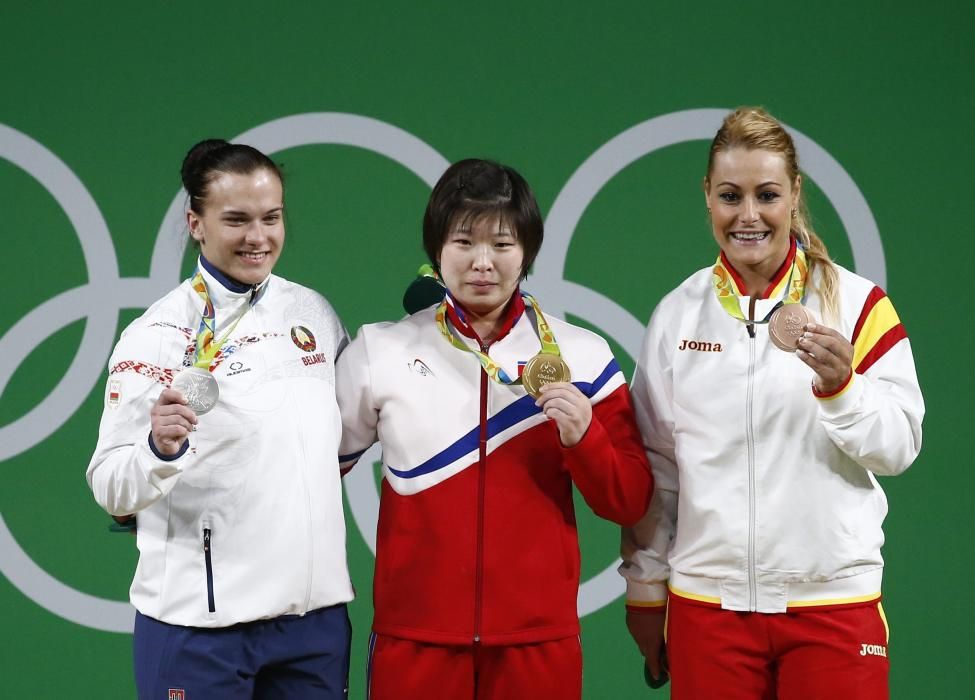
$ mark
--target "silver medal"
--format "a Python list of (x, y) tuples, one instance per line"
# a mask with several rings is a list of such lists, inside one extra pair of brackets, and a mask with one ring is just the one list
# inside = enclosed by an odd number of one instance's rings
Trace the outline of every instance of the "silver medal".
[(216, 380), (208, 370), (195, 366), (183, 370), (176, 375), (172, 381), (171, 388), (180, 392), (187, 401), (187, 406), (193, 410), (197, 415), (202, 415), (210, 411), (216, 404), (219, 397), (219, 388)]

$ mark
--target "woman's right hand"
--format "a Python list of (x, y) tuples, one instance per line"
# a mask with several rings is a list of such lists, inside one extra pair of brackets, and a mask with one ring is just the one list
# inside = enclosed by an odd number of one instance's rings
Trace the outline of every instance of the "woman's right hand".
[(639, 613), (627, 611), (626, 616), (627, 627), (645, 659), (646, 663), (655, 679), (659, 679), (663, 671), (661, 665), (662, 653), (664, 645), (664, 632), (666, 616), (662, 609), (661, 611)]
[(186, 404), (185, 399), (181, 393), (175, 390), (168, 388), (162, 391), (150, 412), (151, 424), (151, 437), (156, 450), (163, 455), (170, 456), (177, 454), (198, 420), (196, 415)]

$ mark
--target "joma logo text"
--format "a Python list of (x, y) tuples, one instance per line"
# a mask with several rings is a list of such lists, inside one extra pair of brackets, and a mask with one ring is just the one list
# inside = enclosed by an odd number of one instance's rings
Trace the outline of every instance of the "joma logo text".
[(876, 656), (887, 657), (887, 651), (885, 646), (870, 644), (861, 644), (861, 649), (859, 653), (862, 656), (871, 655)]
[(678, 348), (680, 350), (690, 350), (708, 352), (721, 352), (722, 348), (721, 344), (694, 340), (682, 339), (681, 344)]

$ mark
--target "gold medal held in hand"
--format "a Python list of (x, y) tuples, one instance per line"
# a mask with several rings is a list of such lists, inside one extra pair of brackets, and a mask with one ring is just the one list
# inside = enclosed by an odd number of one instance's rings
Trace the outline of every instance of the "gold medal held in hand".
[(526, 390), (532, 397), (539, 398), (542, 386), (555, 382), (568, 382), (571, 378), (570, 370), (560, 355), (542, 352), (537, 354), (526, 363), (522, 375), (522, 382)]

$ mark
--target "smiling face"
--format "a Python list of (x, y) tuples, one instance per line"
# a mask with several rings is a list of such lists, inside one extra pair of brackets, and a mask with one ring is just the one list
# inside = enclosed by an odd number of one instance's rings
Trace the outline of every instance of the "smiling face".
[(714, 236), (722, 251), (747, 284), (749, 294), (760, 293), (771, 280), (784, 261), (790, 247), (792, 212), (799, 200), (801, 177), (789, 178), (785, 158), (779, 153), (768, 150), (737, 147), (715, 153), (711, 170), (705, 184), (705, 194)]
[(239, 282), (252, 285), (262, 282), (271, 272), (281, 252), (285, 236), (283, 217), (283, 190), (280, 178), (270, 170), (260, 168), (246, 174), (220, 172), (208, 185), (205, 199), (199, 213), (191, 209), (186, 214), (191, 237), (199, 242), (201, 252), (205, 258), (224, 274)]
[(482, 339), (488, 340), (499, 323), (506, 305), (517, 288), (522, 274), (524, 251), (515, 231), (497, 215), (492, 214), (470, 221), (459, 215), (450, 227), (439, 254), (438, 264), (442, 278), (449, 292), (472, 316), (469, 320)]

